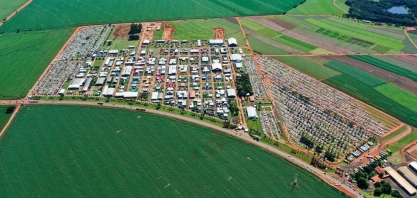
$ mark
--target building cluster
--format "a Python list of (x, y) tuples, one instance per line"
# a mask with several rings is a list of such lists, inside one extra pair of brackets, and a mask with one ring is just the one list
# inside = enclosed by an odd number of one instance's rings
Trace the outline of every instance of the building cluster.
[(417, 170), (417, 162), (413, 161), (413, 162), (409, 163), (408, 167), (406, 166), (402, 166), (398, 168), (397, 167), (397, 171), (391, 167), (388, 166), (384, 168), (385, 172), (405, 191), (408, 195), (412, 196), (416, 194), (417, 192), (417, 174), (416, 176)]
[(290, 133), (293, 140), (303, 145), (300, 141), (301, 136), (305, 136), (312, 140), (319, 145), (323, 145), (329, 149), (333, 149), (343, 154), (346, 154), (356, 147), (363, 143), (367, 142), (371, 133), (378, 135), (384, 134), (387, 130), (383, 124), (376, 121), (365, 111), (363, 107), (351, 98), (337, 91), (332, 89), (317, 81), (291, 68), (284, 66), (272, 59), (265, 57), (259, 57), (257, 60), (260, 65), (263, 74), (263, 78), (268, 78), (273, 81), (267, 85), (271, 92), (278, 108)]
[[(53, 61), (45, 74), (41, 78), (32, 91), (32, 94), (39, 95), (54, 95), (59, 93), (65, 82), (69, 79), (74, 79), (71, 85), (73, 87), (79, 87), (86, 82), (91, 82), (92, 78), (91, 76), (87, 76), (87, 70), (82, 67), (83, 59), (88, 56), (96, 56), (95, 51), (99, 48), (103, 41), (105, 35), (107, 35), (111, 28), (108, 26), (94, 26), (81, 29), (69, 42), (58, 56), (58, 59)], [(87, 64), (91, 64), (91, 62)]]

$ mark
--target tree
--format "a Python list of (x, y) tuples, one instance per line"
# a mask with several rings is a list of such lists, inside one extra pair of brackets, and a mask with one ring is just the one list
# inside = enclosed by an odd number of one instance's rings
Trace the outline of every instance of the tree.
[(134, 34), (141, 33), (142, 29), (142, 24), (138, 24), (132, 23), (131, 26), (131, 28), (128, 34)]
[(360, 177), (358, 181), (357, 182), (359, 188), (363, 189), (367, 189), (369, 187), (369, 183), (367, 181), (364, 177)]
[(403, 196), (398, 192), (400, 191), (394, 190), (391, 191), (391, 196), (395, 198), (403, 198)]
[(159, 110), (161, 107), (161, 103), (157, 103), (156, 109)]
[(384, 194), (390, 194), (391, 192), (391, 186), (389, 182), (386, 182), (382, 184), (381, 189)]
[(376, 188), (374, 191), (373, 195), (375, 196), (379, 196), (383, 193), (382, 192), (381, 188)]
[(13, 113), (16, 107), (14, 106), (9, 106), (6, 110), (6, 114), (8, 114)]
[(377, 182), (374, 184), (375, 188), (380, 188), (381, 187), (381, 183), (379, 182)]
[(319, 145), (321, 146), (316, 146), (315, 148), (315, 152), (320, 153), (318, 154), (322, 153), (324, 147), (322, 146), (324, 145)]
[(239, 111), (239, 109), (235, 100), (230, 100), (230, 101), (229, 105), (230, 104), (229, 108), (232, 115), (233, 116), (237, 116)]
[(128, 40), (139, 40), (139, 35), (132, 34), (130, 35), (129, 36)]

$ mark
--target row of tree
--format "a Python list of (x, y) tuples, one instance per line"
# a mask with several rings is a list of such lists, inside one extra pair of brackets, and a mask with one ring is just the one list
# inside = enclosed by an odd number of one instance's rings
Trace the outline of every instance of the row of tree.
[(128, 31), (129, 36), (129, 40), (139, 40), (139, 35), (136, 35), (142, 32), (142, 24), (140, 23), (138, 24), (132, 23), (130, 29), (129, 33)]
[[(363, 20), (369, 20), (375, 22), (391, 24), (407, 26), (417, 26), (417, 21), (415, 17), (417, 14), (417, 1), (413, 0), (383, 0), (375, 1), (353, 0), (347, 0), (346, 3), (349, 7), (350, 5), (349, 14), (344, 15), (347, 17), (355, 18)], [(408, 9), (409, 13), (407, 14), (395, 14), (387, 11), (394, 6), (404, 6)]]
[(249, 77), (249, 75), (247, 74), (241, 74), (241, 76), (238, 76), (236, 79), (237, 89), (238, 95), (239, 97), (243, 97), (249, 95), (253, 95), (253, 92)]

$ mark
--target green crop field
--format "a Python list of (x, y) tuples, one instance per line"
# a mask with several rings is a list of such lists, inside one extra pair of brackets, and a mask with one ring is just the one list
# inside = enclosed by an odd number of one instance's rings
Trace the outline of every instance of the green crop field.
[(384, 61), (389, 63), (400, 67), (411, 71), (413, 72), (417, 72), (417, 65), (401, 60), (402, 57), (384, 56), (373, 56), (373, 57)]
[(270, 28), (255, 22), (244, 18), (240, 18), (242, 19), (239, 19), (243, 27), (247, 28), (256, 32), (260, 34), (269, 38), (273, 39), (277, 37), (282, 35), (282, 34)]
[(12, 99), (24, 97), (26, 96), (32, 87), (56, 54), (73, 32), (74, 28), (68, 28), (66, 29), (57, 29), (53, 30), (15, 33), (8, 33), (0, 34), (0, 60), (2, 60), (0, 67), (2, 71), (0, 74), (0, 99)]
[[(333, 0), (307, 0), (306, 2), (289, 11), (288, 14), (298, 14), (296, 15), (305, 14), (332, 14), (341, 15), (346, 13), (344, 12), (338, 8), (333, 4)], [(345, 5), (343, 9), (347, 8), (347, 12), (349, 8)]]
[(321, 80), (335, 76), (340, 75), (341, 73), (335, 70), (329, 68), (320, 64), (307, 60), (306, 59), (302, 57), (292, 56), (275, 56), (277, 57), (272, 57), (275, 59), (286, 64), (287, 65), (318, 80)]
[(333, 69), (348, 75), (372, 87), (386, 83), (385, 81), (371, 74), (365, 72), (359, 69), (357, 69), (353, 67), (342, 63), (337, 61), (331, 61), (327, 63), (324, 65)]
[(0, 3), (0, 20), (2, 20), (8, 16), (10, 14), (16, 10), (28, 0), (1, 0)]
[(175, 30), (173, 37), (178, 40), (185, 40), (202, 39), (206, 40), (214, 38), (214, 28), (224, 28), (224, 33), (225, 39), (233, 37), (237, 39), (238, 45), (246, 46), (246, 43), (244, 37), (239, 25), (235, 23), (229, 21), (225, 19), (210, 19), (208, 20), (193, 20), (177, 22), (173, 22), (171, 23)]
[(351, 96), (356, 98), (377, 108), (417, 128), (417, 111), (414, 111), (387, 97), (378, 91), (371, 87), (345, 74), (340, 75), (325, 79), (326, 80), (321, 81)]
[[(236, 0), (229, 1), (211, 0), (187, 0), (183, 1), (167, 0), (142, 0), (114, 1), (108, 1), (98, 2), (94, 0), (74, 1), (67, 1), (63, 2), (52, 0), (38, 0), (34, 1), (4, 25), (0, 27), (0, 31), (10, 31), (46, 28), (50, 28), (74, 26), (92, 24), (102, 24), (128, 22), (149, 21), (174, 20), (185, 19), (226, 17), (235, 16), (246, 16), (276, 14), (280, 14), (293, 8), (293, 6), (299, 4), (302, 0), (246, 0), (242, 1)], [(131, 8), (137, 6), (137, 10)]]
[(287, 35), (283, 35), (279, 37), (274, 39), (286, 45), (294, 48), (297, 49), (307, 52), (317, 49), (317, 47), (315, 46), (304, 42), (288, 36)]
[[(1, 157), (0, 182), (3, 197), (105, 197), (109, 196), (126, 197), (134, 197), (139, 195), (145, 197), (221, 197), (225, 196), (238, 197), (273, 197), (277, 195), (284, 197), (343, 197), (342, 194), (303, 169), (270, 153), (236, 139), (208, 129), (159, 116), (127, 110), (96, 107), (66, 106), (39, 106), (24, 106), (0, 141)], [(298, 185), (292, 190), (292, 183), (296, 174), (298, 174)]]
[(0, 108), (0, 131), (1, 131), (9, 119), (12, 114), (13, 113), (7, 113), (7, 108), (11, 107), (7, 105), (1, 105)]
[(395, 101), (417, 112), (417, 95), (411, 93), (395, 86), (391, 84), (387, 84), (375, 87), (376, 90), (380, 92), (387, 97), (390, 98)]
[(375, 66), (383, 69), (409, 78), (417, 82), (417, 73), (403, 68), (390, 63), (384, 61), (373, 57), (371, 56), (360, 56), (350, 55), (349, 57), (365, 62), (371, 64)]
[(253, 51), (262, 54), (273, 54), (275, 55), (288, 54), (288, 52), (281, 49), (275, 47), (269, 44), (259, 40), (252, 37), (249, 37), (248, 39), (251, 47)]

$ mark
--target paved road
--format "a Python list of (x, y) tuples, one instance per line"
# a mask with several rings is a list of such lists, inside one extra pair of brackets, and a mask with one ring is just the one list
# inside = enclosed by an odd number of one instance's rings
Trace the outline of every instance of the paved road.
[[(219, 131), (228, 135), (233, 136), (239, 139), (264, 149), (270, 152), (280, 156), (285, 159), (301, 167), (302, 167), (316, 175), (321, 179), (329, 183), (331, 182), (334, 187), (343, 192), (353, 197), (360, 197), (359, 193), (344, 184), (337, 186), (333, 185), (340, 183), (338, 180), (326, 174), (322, 171), (314, 167), (313, 167), (297, 158), (292, 157), (284, 152), (270, 146), (264, 143), (255, 141), (245, 133), (226, 129), (207, 123), (203, 121), (190, 118), (179, 115), (174, 114), (151, 109), (146, 109), (146, 113), (150, 113), (165, 116), (184, 121), (202, 126)], [(95, 102), (73, 101), (39, 101), (38, 103), (34, 103), (34, 105), (39, 104), (43, 104), (54, 105), (52, 104), (61, 105), (77, 105), (100, 106)], [(102, 106), (107, 107), (131, 109), (133, 110), (139, 107), (125, 105), (104, 103)]]

